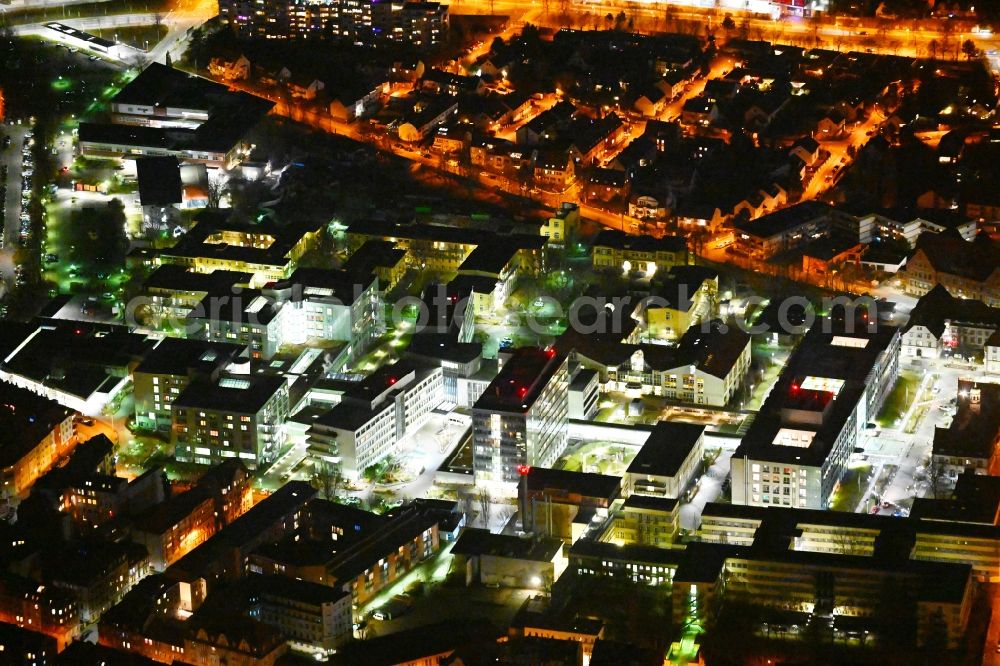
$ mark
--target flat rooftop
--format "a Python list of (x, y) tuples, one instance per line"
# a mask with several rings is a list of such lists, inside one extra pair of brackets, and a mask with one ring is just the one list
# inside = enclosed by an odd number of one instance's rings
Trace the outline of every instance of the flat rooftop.
[[(870, 333), (867, 323), (858, 322), (849, 334), (844, 323), (825, 318), (817, 320), (787, 362), (785, 368), (733, 456), (760, 461), (818, 466), (824, 463), (844, 425), (865, 393), (870, 374), (898, 334), (896, 327), (879, 324)], [(819, 404), (831, 398), (831, 393), (802, 388), (803, 382), (809, 377), (837, 381), (839, 389), (825, 416), (817, 423), (802, 425), (797, 418), (789, 422), (787, 410), (816, 409)], [(802, 446), (801, 438), (791, 445), (779, 436), (784, 427), (814, 432), (807, 446)]]
[(553, 348), (545, 349), (523, 347), (516, 350), (511, 358), (505, 362), (500, 372), (485, 390), (473, 407), (476, 410), (502, 412), (527, 412), (567, 357)]
[(660, 421), (655, 426), (647, 439), (627, 469), (627, 473), (632, 474), (673, 477), (678, 473), (685, 460), (689, 457), (703, 436), (706, 426), (679, 422)]

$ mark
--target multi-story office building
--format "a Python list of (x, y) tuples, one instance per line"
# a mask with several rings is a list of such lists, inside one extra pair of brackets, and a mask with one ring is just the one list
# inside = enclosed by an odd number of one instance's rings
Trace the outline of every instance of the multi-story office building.
[(135, 309), (137, 317), (143, 325), (172, 334), (183, 328), (188, 314), (194, 309), (211, 293), (235, 293), (237, 288), (246, 288), (254, 276), (249, 273), (240, 273), (220, 269), (209, 273), (196, 272), (179, 265), (165, 264), (156, 268), (144, 282), (142, 297), (148, 299), (148, 303)]
[(384, 332), (384, 310), (379, 293), (379, 282), (373, 275), (321, 269), (299, 268), (287, 279), (269, 286), (264, 292), (281, 305), (282, 328), (280, 333), (281, 341), (296, 344), (319, 340), (347, 342), (351, 347), (350, 355), (357, 357), (364, 353), (376, 338)]
[(283, 378), (261, 375), (222, 375), (214, 381), (202, 380), (191, 382), (172, 402), (172, 437), (175, 447), (175, 455), (178, 460), (203, 464), (215, 464), (227, 458), (239, 458), (251, 470), (272, 463), (286, 440), (285, 425), (289, 412), (289, 395), (287, 381)]
[(901, 333), (897, 327), (864, 323), (860, 315), (855, 319), (823, 319), (816, 322), (795, 351), (731, 460), (733, 504), (826, 508), (865, 426), (879, 411), (898, 377)]
[(375, 0), (219, 0), (219, 16), (240, 38), (285, 39), (321, 39), (342, 40), (357, 44), (409, 43), (418, 48), (429, 48), (441, 43), (446, 37), (449, 23), (448, 6), (436, 2)]
[[(804, 627), (816, 621), (846, 635), (852, 631), (845, 624), (873, 634), (881, 633), (887, 621), (910, 629), (917, 645), (942, 639), (952, 648), (959, 646), (969, 623), (976, 584), (969, 564), (911, 559), (907, 548), (896, 538), (884, 538), (869, 552), (827, 552), (794, 548), (795, 534), (784, 529), (796, 521), (761, 525), (747, 545), (693, 542), (680, 549), (581, 538), (569, 548), (569, 571), (580, 578), (609, 577), (646, 585), (666, 586), (673, 597), (674, 622), (703, 621), (711, 610), (731, 602), (761, 610), (781, 610), (787, 623)], [(911, 616), (886, 616), (886, 594), (891, 594), (914, 611)]]
[(343, 474), (355, 479), (367, 468), (396, 451), (402, 439), (422, 425), (431, 411), (444, 400), (443, 375), (441, 366), (407, 357), (393, 365), (384, 366), (364, 379), (346, 386), (338, 404), (329, 411), (315, 419), (307, 432), (311, 454), (321, 459), (339, 463)]
[(241, 345), (174, 338), (164, 338), (133, 372), (133, 388), (136, 421), (140, 428), (155, 430), (168, 430), (172, 422), (171, 405), (194, 378), (215, 379), (230, 366), (247, 360), (247, 348)]
[(247, 289), (237, 290), (230, 294), (215, 292), (206, 295), (198, 305), (187, 314), (186, 334), (189, 338), (214, 342), (232, 342), (248, 346), (253, 359), (270, 360), (283, 344), (307, 344), (319, 341), (336, 341), (349, 343), (347, 355), (355, 358), (363, 354), (384, 330), (384, 314), (376, 277), (371, 275), (359, 276), (340, 271), (306, 268), (297, 270), (288, 278), (271, 284), (260, 290)]
[(71, 592), (54, 586), (39, 585), (38, 581), (5, 571), (0, 576), (0, 619), (5, 623), (43, 633), (57, 640), (57, 647), (61, 652), (79, 633), (79, 608)]
[(620, 497), (622, 481), (620, 477), (595, 473), (582, 473), (542, 467), (532, 467), (518, 470), (524, 476), (517, 489), (523, 531), (561, 538), (567, 544), (573, 543), (595, 526), (595, 517), (605, 518), (613, 504)]
[[(539, 275), (545, 271), (545, 247), (549, 239), (540, 236), (518, 233), (499, 233), (470, 228), (421, 223), (401, 224), (373, 221), (368, 221), (363, 224), (353, 225), (346, 230), (349, 250), (353, 253), (372, 240), (388, 241), (406, 252), (405, 262), (410, 268), (466, 275), (491, 277), (507, 282), (502, 288), (505, 294), (510, 292), (518, 275)], [(475, 252), (478, 248), (483, 248), (482, 252)]]
[[(299, 219), (280, 224), (269, 218), (251, 222), (235, 219), (225, 209), (205, 209), (196, 216), (195, 225), (170, 248), (138, 251), (129, 256), (130, 261), (154, 268), (163, 265), (176, 265), (194, 272), (210, 274), (220, 271), (250, 274), (249, 287), (260, 288), (270, 283), (287, 279), (292, 275), (303, 255), (317, 247), (326, 225), (322, 221)], [(232, 297), (241, 293), (223, 282), (212, 290)], [(233, 278), (231, 284), (244, 283)], [(236, 279), (240, 276), (223, 274)]]
[(556, 344), (582, 366), (597, 371), (602, 390), (627, 392), (635, 396), (652, 394), (689, 403), (724, 407), (731, 402), (742, 385), (750, 367), (751, 355), (751, 337), (736, 327), (726, 327), (715, 321), (691, 327), (681, 336), (675, 348), (660, 344), (631, 344), (641, 329), (635, 328), (635, 319), (626, 313), (619, 317), (619, 322), (608, 322), (605, 333), (592, 333), (568, 329)]
[(553, 349), (521, 348), (515, 352), (473, 406), (474, 442), (474, 466), (477, 483), (510, 484), (516, 482), (523, 467), (551, 467), (564, 450), (567, 442), (568, 385), (569, 381), (566, 356)]
[(665, 498), (679, 498), (701, 466), (704, 448), (704, 426), (687, 423), (660, 421), (653, 428), (648, 438), (628, 467), (623, 477), (623, 489), (627, 495), (634, 494), (647, 495)]
[(186, 326), (188, 338), (209, 342), (238, 344), (247, 347), (251, 358), (257, 360), (270, 360), (277, 352), (282, 342), (283, 326), (281, 315), (281, 305), (258, 290), (245, 290), (234, 296), (208, 295), (199, 307), (189, 313)]
[[(977, 382), (971, 379), (959, 379), (954, 417), (946, 427), (935, 427), (932, 449), (932, 460), (941, 474), (954, 478), (964, 472), (986, 475), (996, 475), (1000, 469), (1000, 384), (989, 382)], [(934, 483), (941, 483), (944, 479), (939, 479)]]
[(670, 498), (634, 494), (629, 497), (615, 511), (612, 520), (600, 540), (622, 545), (633, 544), (655, 546), (662, 548), (670, 548), (676, 539), (678, 531), (678, 500)]

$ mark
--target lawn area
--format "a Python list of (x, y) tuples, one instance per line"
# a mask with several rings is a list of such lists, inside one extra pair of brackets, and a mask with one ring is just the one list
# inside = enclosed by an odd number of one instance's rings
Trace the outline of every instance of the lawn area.
[(113, 40), (143, 50), (147, 50), (155, 45), (166, 36), (168, 30), (166, 26), (162, 25), (132, 26), (124, 26), (116, 28), (97, 29), (89, 31), (105, 39)]
[(904, 415), (912, 400), (916, 399), (921, 379), (919, 375), (910, 371), (903, 371), (900, 376), (895, 386), (886, 400), (882, 410), (876, 420), (879, 425), (885, 427), (891, 427)]
[(853, 468), (849, 468), (846, 472), (834, 494), (831, 502), (830, 509), (835, 511), (854, 512), (863, 494), (867, 489), (872, 471), (872, 465), (865, 465)]

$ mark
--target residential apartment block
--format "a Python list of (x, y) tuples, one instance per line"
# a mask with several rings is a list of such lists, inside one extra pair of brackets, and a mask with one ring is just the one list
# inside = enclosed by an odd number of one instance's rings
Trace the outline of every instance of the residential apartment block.
[(227, 375), (215, 379), (191, 382), (172, 402), (172, 437), (176, 458), (181, 461), (203, 464), (215, 464), (229, 458), (239, 458), (250, 470), (265, 466), (274, 461), (286, 440), (285, 425), (290, 410), (288, 387), (285, 378), (262, 375)]
[(240, 38), (280, 39), (330, 39), (370, 45), (405, 43), (420, 48), (430, 48), (441, 43), (446, 39), (449, 23), (448, 6), (437, 2), (416, 1), (396, 2), (382, 2), (378, 0), (323, 0), (312, 2), (297, 0), (219, 0), (219, 14), (223, 23), (228, 25)]

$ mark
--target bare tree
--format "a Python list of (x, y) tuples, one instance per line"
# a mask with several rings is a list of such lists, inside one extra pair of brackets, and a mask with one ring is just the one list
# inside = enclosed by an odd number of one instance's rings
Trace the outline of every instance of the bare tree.
[(323, 498), (332, 501), (336, 501), (344, 484), (345, 479), (343, 475), (339, 464), (332, 464), (326, 461), (323, 461), (314, 467), (314, 473), (312, 479), (312, 485), (318, 489)]
[(932, 455), (928, 461), (925, 470), (926, 479), (928, 483), (930, 494), (933, 499), (940, 499), (940, 495), (943, 489), (943, 483), (947, 476), (947, 472), (945, 464), (940, 459)]
[(843, 532), (837, 532), (832, 535), (832, 539), (834, 546), (840, 554), (847, 555), (860, 556), (869, 554), (869, 549), (865, 543), (858, 536)]
[(208, 190), (207, 195), (208, 203), (208, 207), (213, 208), (218, 208), (222, 197), (226, 189), (226, 185), (220, 178), (208, 178)]
[(462, 494), (459, 499), (459, 505), (460, 509), (465, 516), (467, 523), (471, 524), (473, 516), (475, 513), (475, 499), (473, 493), (468, 492)]
[(488, 528), (490, 523), (490, 519), (492, 514), (492, 496), (488, 489), (483, 488), (478, 491), (476, 498), (479, 506), (479, 516), (482, 522), (483, 527)]

